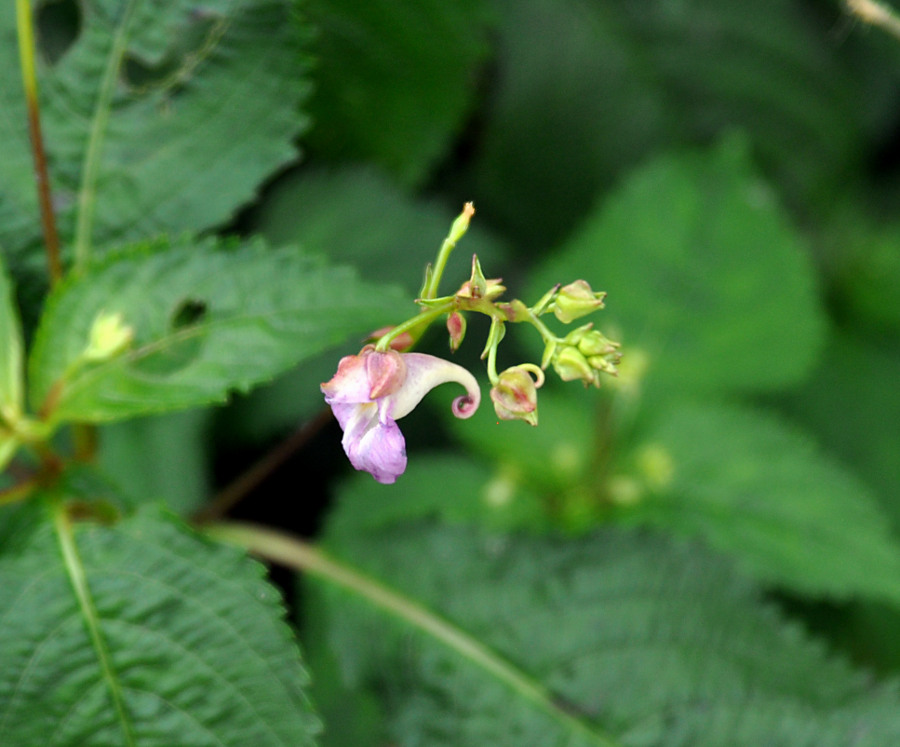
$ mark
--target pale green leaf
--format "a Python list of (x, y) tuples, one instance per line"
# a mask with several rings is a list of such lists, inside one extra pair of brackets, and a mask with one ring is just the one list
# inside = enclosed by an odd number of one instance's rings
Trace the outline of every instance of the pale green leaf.
[(794, 747), (844, 747), (848, 744), (882, 747), (900, 740), (900, 698), (894, 685), (881, 686), (834, 660), (763, 602), (762, 591), (717, 556), (695, 545), (673, 544), (651, 534), (608, 530), (575, 540), (505, 536), (421, 521), (342, 536), (334, 547), (356, 569), (351, 576), (322, 573), (316, 584), (327, 592), (333, 650), (342, 664), (349, 687), (378, 695), (386, 711), (390, 736), (396, 745), (568, 745), (605, 745), (677, 747), (787, 745)]
[(13, 288), (3, 263), (2, 253), (0, 253), (0, 471), (14, 454), (18, 446), (17, 442), (3, 425), (11, 417), (15, 418), (21, 414), (23, 406), (23, 344), (18, 313), (14, 301)]
[(649, 523), (683, 534), (700, 537), (715, 548), (736, 558), (745, 569), (767, 582), (801, 593), (839, 598), (865, 596), (900, 604), (900, 543), (892, 533), (888, 517), (864, 485), (813, 447), (808, 438), (769, 416), (736, 407), (704, 405), (685, 405), (673, 408), (645, 432), (626, 473), (644, 486), (644, 494), (637, 505), (623, 513), (624, 520)]
[(20, 413), (23, 405), (23, 344), (18, 312), (16, 308), (12, 284), (4, 266), (2, 253), (0, 253), (0, 423), (2, 423), (4, 411), (11, 414)]
[(50, 745), (80, 747), (87, 745), (266, 745), (290, 747), (313, 744), (318, 725), (305, 694), (308, 681), (276, 590), (263, 580), (264, 568), (235, 551), (203, 541), (169, 519), (148, 512), (111, 527), (82, 522), (72, 526), (60, 515), (24, 537), (0, 561), (0, 743), (11, 745)]
[(646, 360), (648, 381), (656, 388), (681, 392), (766, 391), (799, 381), (809, 372), (821, 347), (824, 327), (812, 265), (798, 234), (791, 228), (770, 189), (753, 174), (742, 141), (731, 139), (709, 152), (662, 156), (635, 171), (621, 187), (606, 198), (569, 243), (536, 270), (528, 297), (538, 297), (551, 285), (583, 276), (595, 289), (608, 291), (606, 309), (590, 317), (608, 336), (623, 342), (624, 362)]
[[(251, 200), (262, 179), (298, 156), (292, 141), (306, 128), (306, 120), (297, 109), (308, 93), (307, 64), (300, 48), (307, 33), (285, 0), (214, 0), (200, 4), (183, 0), (165, 3), (142, 0), (92, 0), (77, 4), (80, 16), (76, 41), (53, 66), (39, 59), (42, 120), (55, 202), (64, 245), (74, 243), (79, 254), (92, 245), (133, 240), (160, 233), (205, 229), (230, 219), (238, 207)], [(0, 162), (0, 239), (14, 252), (34, 244), (39, 236), (39, 224), (15, 37), (14, 3), (5, 3), (0, 14), (0, 135), (5, 153)]]
[[(106, 421), (224, 401), (231, 389), (244, 390), (353, 335), (360, 336), (391, 319), (392, 310), (402, 303), (396, 292), (363, 283), (349, 269), (330, 267), (296, 248), (268, 250), (259, 243), (221, 246), (211, 239), (199, 243), (185, 239), (170, 244), (165, 241), (132, 246), (60, 285), (51, 296), (34, 345), (30, 362), (32, 404), (51, 408), (53, 421)], [(80, 363), (94, 321), (100, 312), (121, 314), (123, 323), (133, 329), (134, 340), (128, 349), (106, 361)]]
[(316, 72), (317, 85), (309, 106), (317, 125), (309, 136), (312, 149), (343, 160), (367, 160), (386, 168), (408, 184), (420, 183), (449, 149), (473, 103), (475, 91), (472, 83), (489, 51), (487, 35), (487, 3), (482, 0), (458, 0), (450, 4), (441, 0), (371, 0), (361, 3), (350, 0), (312, 0), (304, 6), (319, 30), (313, 49), (320, 62)]

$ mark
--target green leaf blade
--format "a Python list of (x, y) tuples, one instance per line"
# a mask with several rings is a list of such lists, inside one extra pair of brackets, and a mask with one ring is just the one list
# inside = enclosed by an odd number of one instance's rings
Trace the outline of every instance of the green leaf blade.
[[(761, 590), (712, 554), (695, 545), (675, 544), (650, 534), (609, 530), (578, 539), (527, 538), (414, 522), (340, 539), (340, 554), (413, 604), (421, 605), (484, 644), (489, 650), (544, 686), (554, 704), (622, 745), (692, 746), (781, 744), (837, 747), (864, 733), (871, 745), (888, 744), (900, 734), (895, 684), (880, 686), (833, 659), (761, 601)], [(467, 745), (582, 744), (562, 720), (548, 723), (529, 701), (505, 686), (459, 648), (438, 643), (416, 624), (388, 622), (371, 598), (347, 596), (346, 590), (326, 593), (334, 653), (341, 659), (348, 685), (378, 694), (387, 712), (390, 737), (399, 744)]]
[[(216, 0), (201, 7), (186, 1), (163, 4), (134, 0), (128, 4), (97, 0), (83, 5), (79, 33), (73, 45), (54, 66), (41, 68), (42, 115), (61, 236), (68, 245), (78, 233), (79, 251), (106, 244), (126, 242), (165, 232), (200, 231), (228, 220), (240, 206), (251, 200), (262, 179), (298, 156), (293, 140), (307, 128), (307, 118), (298, 111), (309, 90), (303, 50), (309, 29), (294, 16), (289, 4), (280, 0)], [(0, 161), (0, 239), (16, 254), (37, 245), (40, 236), (20, 85), (10, 85), (0, 87), (6, 117), (0, 117), (0, 132), (14, 156)], [(13, 13), (0, 14), (0, 34), (14, 36)], [(4, 47), (8, 74), (15, 72), (14, 46)]]
[(768, 391), (802, 380), (814, 364), (824, 339), (824, 315), (815, 294), (816, 282), (811, 262), (796, 232), (790, 226), (769, 188), (755, 176), (742, 140), (727, 140), (710, 152), (663, 156), (636, 170), (624, 184), (606, 200), (562, 250), (539, 267), (533, 277), (529, 297), (538, 297), (556, 282), (570, 282), (576, 272), (599, 290), (609, 291), (606, 310), (594, 316), (595, 324), (623, 343), (623, 366), (628, 366), (628, 355), (647, 358), (647, 386), (683, 395), (731, 391), (748, 392)]
[(735, 406), (683, 405), (671, 408), (644, 434), (638, 452), (661, 454), (667, 467), (635, 507), (622, 510), (621, 519), (665, 528), (702, 539), (721, 552), (732, 556), (749, 572), (764, 581), (804, 594), (842, 599), (855, 595), (900, 604), (900, 544), (892, 532), (889, 517), (864, 485), (816, 450), (806, 437), (773, 418)]
[[(51, 297), (30, 360), (33, 404), (39, 409), (58, 381), (65, 381), (53, 407), (54, 421), (100, 422), (224, 401), (231, 389), (244, 390), (345, 339), (349, 334), (363, 335), (391, 318), (389, 310), (402, 303), (397, 293), (361, 282), (348, 269), (332, 268), (294, 248), (268, 251), (259, 243), (225, 249), (214, 241), (196, 243), (186, 239), (169, 244), (166, 240), (130, 247), (99, 265), (87, 275), (66, 281)], [(134, 329), (134, 342), (128, 350), (102, 363), (78, 366), (95, 317), (99, 312), (122, 313), (123, 322)]]
[(318, 726), (304, 693), (308, 680), (284, 621), (277, 592), (262, 580), (262, 568), (230, 550), (202, 542), (171, 522), (149, 513), (111, 528), (77, 525), (73, 535), (78, 557), (97, 615), (96, 623), (110, 655), (110, 673), (123, 698), (125, 727), (116, 717), (94, 648), (88, 640), (84, 619), (74, 598), (69, 576), (49, 527), (37, 532), (19, 552), (0, 561), (2, 626), (0, 641), (5, 666), (0, 674), (0, 734), (6, 744), (126, 744), (123, 733), (132, 732), (134, 744), (239, 744), (282, 745), (312, 744)]
[(489, 52), (487, 28), (490, 12), (484, 0), (460, 0), (449, 5), (438, 0), (399, 0), (368, 2), (362, 5), (351, 0), (315, 0), (307, 4), (308, 13), (320, 32), (314, 43), (314, 52), (322, 62), (317, 71), (317, 88), (310, 101), (310, 111), (318, 125), (311, 133), (311, 149), (342, 161), (368, 160), (388, 170), (406, 185), (419, 185), (448, 151), (474, 101), (472, 81)]

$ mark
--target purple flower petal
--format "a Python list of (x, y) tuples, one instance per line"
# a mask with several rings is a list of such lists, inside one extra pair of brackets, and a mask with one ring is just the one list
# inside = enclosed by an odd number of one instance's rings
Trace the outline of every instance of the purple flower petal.
[(377, 406), (373, 404), (358, 406), (349, 419), (345, 428), (342, 444), (351, 464), (358, 470), (366, 470), (379, 482), (386, 484), (394, 483), (397, 477), (405, 471), (407, 463), (404, 438), (397, 423), (388, 417), (384, 423), (379, 419)]

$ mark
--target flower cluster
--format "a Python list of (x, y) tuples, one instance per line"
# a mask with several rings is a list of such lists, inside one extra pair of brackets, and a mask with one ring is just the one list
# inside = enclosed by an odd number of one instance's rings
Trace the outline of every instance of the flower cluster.
[[(537, 391), (545, 382), (545, 370), (551, 366), (563, 381), (581, 380), (586, 386), (600, 387), (602, 374), (616, 375), (620, 344), (610, 340), (588, 323), (559, 338), (539, 318), (551, 313), (564, 325), (604, 307), (605, 293), (595, 293), (585, 279), (552, 288), (531, 308), (517, 299), (505, 303), (498, 300), (506, 290), (500, 279), (486, 279), (477, 257), (473, 257), (471, 277), (451, 296), (437, 297), (437, 290), (448, 256), (466, 230), (475, 209), (468, 203), (443, 243), (434, 266), (429, 266), (419, 299), (420, 313), (400, 325), (378, 331), (376, 344), (367, 344), (358, 354), (343, 357), (333, 378), (320, 387), (344, 433), (342, 445), (355, 469), (367, 471), (379, 482), (390, 484), (405, 471), (407, 461), (405, 441), (396, 421), (410, 413), (429, 391), (444, 382), (460, 383), (467, 392), (453, 400), (453, 414), (463, 419), (471, 416), (480, 405), (481, 393), (475, 378), (467, 369), (434, 356), (404, 351), (412, 347), (435, 320), (445, 317), (451, 351), (458, 349), (466, 334), (466, 313), (476, 312), (487, 315), (492, 322), (481, 358), (487, 359), (487, 374), (491, 384), (490, 397), (498, 418), (538, 425)], [(538, 331), (545, 345), (541, 365), (521, 363), (497, 372), (497, 351), (508, 323), (528, 323)]]

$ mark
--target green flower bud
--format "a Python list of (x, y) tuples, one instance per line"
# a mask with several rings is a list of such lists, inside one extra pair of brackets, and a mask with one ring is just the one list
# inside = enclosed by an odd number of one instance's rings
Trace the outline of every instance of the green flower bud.
[(558, 320), (564, 323), (569, 323), (594, 311), (603, 308), (606, 294), (602, 292), (598, 293), (593, 292), (589, 284), (583, 280), (577, 280), (560, 289), (553, 305), (553, 311)]
[(95, 318), (89, 334), (89, 343), (82, 355), (84, 360), (92, 362), (100, 362), (108, 360), (123, 351), (132, 341), (134, 332), (132, 327), (124, 324), (122, 315), (117, 312), (99, 312)]
[(582, 380), (586, 386), (594, 385), (599, 386), (599, 377), (586, 358), (573, 346), (560, 347), (552, 361), (554, 369), (564, 381)]

